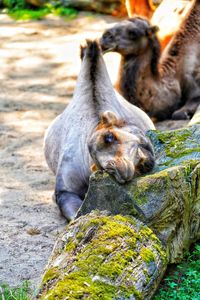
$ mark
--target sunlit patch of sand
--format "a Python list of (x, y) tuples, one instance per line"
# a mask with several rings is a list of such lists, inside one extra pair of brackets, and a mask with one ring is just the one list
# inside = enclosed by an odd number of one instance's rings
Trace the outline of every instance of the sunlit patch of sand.
[[(46, 129), (55, 116), (62, 112), (71, 99), (81, 64), (79, 53), (80, 44), (87, 38), (97, 38), (113, 19), (101, 16), (93, 17), (83, 15), (71, 22), (65, 22), (57, 17), (52, 19), (49, 17), (39, 22), (14, 22), (7, 17), (0, 15), (0, 63), (1, 67), (0, 78), (0, 178), (1, 185), (0, 194), (0, 265), (4, 267), (0, 271), (0, 281), (6, 282), (17, 285), (24, 279), (31, 279), (34, 283), (38, 282), (43, 269), (54, 243), (57, 234), (66, 223), (52, 199), (56, 179), (46, 165), (43, 152), (43, 137)], [(113, 82), (115, 81), (117, 64), (113, 55), (106, 54), (105, 58)], [(41, 234), (30, 236), (26, 231), (33, 227), (37, 227)]]

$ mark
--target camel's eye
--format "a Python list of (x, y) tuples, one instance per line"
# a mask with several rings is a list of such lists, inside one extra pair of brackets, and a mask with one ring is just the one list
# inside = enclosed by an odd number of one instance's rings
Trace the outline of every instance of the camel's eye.
[(108, 41), (110, 41), (112, 38), (112, 34), (110, 32), (106, 32), (103, 36), (103, 40), (104, 39)]
[(115, 136), (110, 132), (108, 133), (104, 136), (104, 142), (107, 144), (113, 143), (115, 140)]
[(129, 38), (132, 40), (136, 40), (138, 37), (138, 33), (134, 30), (129, 30), (128, 33)]

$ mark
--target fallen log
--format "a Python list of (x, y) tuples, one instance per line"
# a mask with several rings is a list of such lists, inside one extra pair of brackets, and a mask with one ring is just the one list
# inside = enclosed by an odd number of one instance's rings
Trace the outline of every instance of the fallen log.
[(195, 124), (186, 128), (167, 132), (150, 131), (149, 136), (154, 146), (157, 163), (152, 173), (135, 179), (130, 183), (121, 186), (110, 176), (104, 172), (99, 171), (91, 176), (89, 189), (83, 204), (78, 213), (77, 219), (70, 223), (57, 241), (44, 274), (38, 294), (35, 299), (60, 299), (151, 299), (161, 280), (169, 263), (178, 263), (182, 258), (184, 253), (200, 236), (200, 130), (199, 119), (195, 114)]
[(154, 292), (157, 286), (157, 282), (161, 279), (166, 268), (167, 262), (166, 254), (160, 242), (150, 229), (137, 219), (127, 216), (118, 215), (114, 216), (110, 215), (106, 212), (91, 212), (90, 214), (83, 216), (72, 222), (64, 233), (57, 242), (43, 278), (41, 288), (39, 294), (36, 299), (106, 299), (145, 299), (149, 299)]

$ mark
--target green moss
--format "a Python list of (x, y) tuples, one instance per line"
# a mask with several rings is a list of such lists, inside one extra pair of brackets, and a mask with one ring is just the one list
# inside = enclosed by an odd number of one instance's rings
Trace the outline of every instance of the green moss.
[[(128, 294), (127, 291), (127, 287), (124, 285), (120, 285), (120, 288), (123, 294), (123, 297), (120, 298), (120, 297), (117, 299), (131, 299), (129, 298), (132, 294), (133, 295), (135, 299), (139, 300), (143, 300), (144, 298), (142, 296), (141, 292), (136, 289), (133, 285), (131, 286), (130, 286)], [(132, 297), (131, 298), (132, 300)]]
[(157, 131), (157, 135), (158, 139), (161, 143), (169, 144), (173, 146), (174, 144), (176, 147), (177, 142), (183, 142), (187, 140), (192, 134), (191, 135), (191, 130), (189, 128), (185, 128), (183, 129), (175, 130), (171, 131), (167, 131), (161, 132), (163, 131)]
[[(128, 188), (128, 192), (130, 196), (139, 207), (143, 206), (144, 205), (150, 201), (148, 200), (155, 197), (159, 197), (156, 195), (162, 195), (164, 190), (169, 187), (170, 181), (170, 179), (168, 175), (167, 177), (168, 172), (166, 171), (162, 171), (160, 172), (155, 174), (151, 174), (147, 176), (141, 178), (137, 178)], [(141, 213), (140, 219), (142, 219), (142, 215)]]
[[(72, 273), (74, 274), (70, 274), (64, 277), (63, 280), (59, 281), (58, 284), (43, 297), (40, 299), (51, 300), (62, 300), (66, 299), (71, 300), (80, 299), (97, 300), (101, 299), (106, 300), (121, 299), (125, 297), (129, 298), (132, 294), (139, 300), (143, 299), (142, 295), (134, 286), (130, 286), (128, 290), (126, 285), (119, 285), (120, 292), (118, 292), (116, 287), (109, 283), (104, 282), (97, 278), (93, 280), (89, 277), (88, 277), (87, 273), (77, 272)], [(114, 299), (114, 294), (116, 296)], [(66, 297), (67, 294), (67, 299)]]
[[(77, 261), (76, 266), (84, 271), (88, 271), (89, 268), (91, 274), (98, 272), (99, 275), (104, 276), (115, 279), (120, 275), (124, 268), (132, 258), (136, 256), (136, 252), (134, 251), (136, 244), (136, 242), (139, 236), (130, 226), (130, 222), (128, 221), (134, 222), (131, 218), (124, 217), (119, 215), (112, 217), (102, 217), (99, 219), (94, 219), (87, 224), (87, 230), (89, 230), (89, 226), (93, 224), (101, 223), (101, 227), (98, 231), (98, 235), (94, 237), (90, 243), (86, 245), (83, 252), (77, 256)], [(129, 244), (125, 243), (126, 247), (122, 251), (121, 246), (121, 240), (124, 239), (128, 241)], [(104, 259), (110, 254), (112, 254), (109, 260)], [(109, 240), (112, 240), (112, 243), (109, 243)], [(131, 249), (128, 248), (131, 246)]]
[(103, 263), (99, 268), (98, 273), (100, 276), (107, 277), (111, 279), (116, 280), (121, 274), (130, 261), (136, 257), (137, 257), (137, 253), (136, 252), (131, 250), (126, 250), (128, 251), (123, 251), (123, 257), (122, 254), (120, 252), (115, 255), (107, 262), (103, 262)]
[(77, 246), (76, 243), (75, 243), (71, 240), (69, 241), (68, 242), (65, 247), (65, 251), (71, 251), (75, 250)]
[(47, 282), (56, 278), (59, 277), (59, 272), (57, 267), (53, 267), (55, 268), (52, 268), (48, 270), (47, 271), (44, 275), (42, 280), (42, 284), (46, 284)]
[(140, 291), (136, 290), (136, 289), (133, 285), (130, 290), (131, 290), (131, 294), (133, 294), (137, 300), (143, 300), (144, 299)]
[(135, 225), (135, 220), (132, 218), (128, 216), (116, 215), (114, 216), (114, 220), (119, 221), (126, 223), (127, 223), (127, 222), (132, 224)]
[(107, 239), (111, 239), (115, 237), (123, 237), (127, 236), (131, 237), (134, 240), (136, 240), (137, 236), (137, 234), (132, 228), (127, 226), (127, 224), (120, 223), (119, 222), (117, 227), (116, 225), (116, 218), (113, 219), (115, 220), (108, 220), (106, 224), (101, 227), (102, 232), (106, 237)]
[(140, 229), (139, 234), (146, 238), (147, 238), (151, 237), (151, 241), (152, 240), (156, 242), (155, 244), (157, 245), (157, 244), (161, 245), (160, 240), (158, 238), (149, 227), (145, 226), (141, 226)]
[(141, 236), (148, 238), (152, 238), (150, 239), (156, 243), (151, 244), (153, 245), (152, 246), (159, 254), (163, 262), (163, 263), (167, 263), (167, 255), (166, 251), (164, 251), (160, 241), (150, 228), (146, 226), (141, 226), (141, 228), (139, 232)]
[(111, 279), (115, 280), (121, 275), (123, 271), (125, 266), (128, 264), (128, 260), (124, 259), (120, 253), (117, 253), (116, 255), (107, 262), (104, 262), (99, 268), (98, 273), (100, 276), (107, 277)]
[(108, 284), (104, 282), (98, 281), (94, 281), (89, 277), (87, 273), (79, 272), (81, 271), (77, 271), (63, 277), (63, 280), (60, 280), (55, 287), (46, 294), (42, 299), (51, 300), (56, 300), (66, 299), (66, 297), (70, 300), (88, 298), (86, 299), (97, 300), (101, 298), (103, 294), (104, 299), (111, 300), (113, 295), (116, 291), (116, 287), (111, 284)]
[(84, 234), (81, 232), (79, 232), (76, 237), (78, 241), (79, 240), (82, 240), (84, 238)]
[(133, 198), (136, 202), (139, 206), (140, 205), (147, 203), (148, 199), (146, 192), (148, 190), (149, 186), (148, 182), (145, 178), (141, 177), (142, 178), (135, 179), (137, 180), (133, 183), (129, 185), (129, 191), (131, 198)]
[(129, 203), (123, 203), (120, 208), (120, 211), (124, 212), (122, 213), (126, 215), (138, 216), (138, 211), (134, 208), (133, 204)]
[(153, 252), (153, 251), (150, 250), (150, 249), (143, 247), (142, 249), (141, 247), (140, 254), (140, 255), (143, 261), (147, 262), (145, 263), (150, 263), (151, 261), (155, 261), (155, 256)]
[[(85, 223), (83, 219), (77, 220), (79, 230), (68, 242), (64, 249), (67, 253), (65, 258), (70, 257), (67, 261), (63, 261), (60, 267), (59, 274), (55, 269), (51, 269), (46, 273), (43, 281), (44, 287), (43, 289), (45, 296), (40, 299), (51, 300), (73, 299), (89, 299), (93, 300), (100, 299), (105, 299), (109, 300), (125, 298), (129, 299), (132, 294), (137, 299), (143, 299), (141, 293), (135, 289), (135, 278), (131, 280), (133, 260), (137, 260), (139, 254), (143, 260), (149, 262), (154, 260), (154, 253), (144, 247), (139, 251), (141, 244), (150, 239), (154, 246), (153, 232), (145, 226), (138, 226), (138, 222), (129, 216), (102, 216), (95, 214)], [(75, 244), (79, 247), (78, 251), (74, 251)], [(159, 244), (156, 239), (154, 244)], [(48, 289), (47, 295), (45, 293)]]
[(155, 243), (154, 245), (153, 243), (153, 248), (157, 250), (164, 264), (167, 264), (168, 262), (168, 258), (167, 251), (164, 251), (162, 248), (160, 243)]
[(105, 221), (104, 219), (97, 217), (94, 219), (89, 220), (82, 228), (82, 232), (83, 230), (84, 232), (89, 228), (95, 226), (97, 227), (102, 225)]
[(179, 164), (183, 164), (189, 160), (200, 161), (200, 148), (199, 144), (200, 132), (199, 127), (197, 124), (196, 126), (170, 131), (165, 131), (163, 132), (159, 131), (149, 132), (150, 139), (152, 140), (154, 146), (155, 152), (157, 159), (157, 164), (154, 170), (171, 166)]
[(150, 279), (150, 277), (147, 270), (145, 269), (143, 269), (143, 272), (145, 276), (146, 280), (146, 285), (149, 283)]
[(132, 259), (137, 257), (137, 252), (132, 250), (127, 250), (125, 253), (124, 258), (125, 256), (126, 261), (132, 261)]
[[(143, 236), (148, 238), (150, 236), (154, 233), (152, 231), (149, 227), (145, 226), (141, 226), (139, 233)], [(158, 240), (158, 239), (155, 235), (156, 240)]]

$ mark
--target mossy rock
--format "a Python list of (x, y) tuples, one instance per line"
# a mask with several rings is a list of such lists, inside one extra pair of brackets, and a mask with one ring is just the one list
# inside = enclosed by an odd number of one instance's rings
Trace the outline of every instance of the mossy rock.
[(105, 212), (93, 212), (86, 216), (81, 217), (69, 225), (66, 231), (58, 240), (48, 264), (46, 273), (44, 274), (40, 291), (36, 299), (56, 300), (54, 299), (87, 299), (96, 300), (103, 299), (107, 300), (116, 299), (149, 299), (154, 292), (156, 287), (155, 283), (161, 278), (166, 268), (167, 262), (167, 255), (163, 248), (161, 243), (152, 231), (140, 221), (131, 217), (118, 215), (114, 216), (109, 215)]
[(156, 157), (156, 165), (154, 169), (154, 172), (168, 168), (174, 166), (185, 165), (189, 163), (198, 162), (200, 161), (200, 125), (197, 124), (193, 126), (181, 129), (169, 131), (149, 131), (148, 134), (153, 144)]

